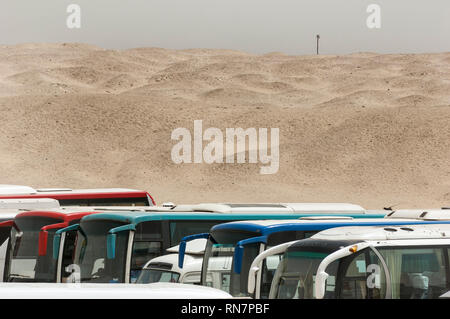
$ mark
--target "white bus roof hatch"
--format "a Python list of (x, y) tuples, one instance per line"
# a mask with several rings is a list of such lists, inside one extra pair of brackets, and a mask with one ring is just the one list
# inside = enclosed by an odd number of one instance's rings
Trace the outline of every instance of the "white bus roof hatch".
[(440, 209), (427, 209), (423, 210), (415, 209), (403, 209), (401, 210), (397, 210), (393, 211), (385, 216), (386, 219), (410, 219), (431, 220), (450, 220), (450, 210)]
[(34, 210), (49, 209), (60, 208), (58, 200), (47, 198), (35, 198), (37, 199), (29, 198), (22, 199), (0, 199), (0, 209), (20, 209), (29, 210), (33, 209)]
[(352, 226), (332, 228), (322, 231), (310, 237), (310, 238), (314, 239), (339, 240), (357, 240), (366, 241), (383, 240), (416, 239), (425, 239), (446, 238), (450, 238), (450, 224), (427, 224), (425, 225), (408, 225), (396, 226), (392, 225), (386, 226)]
[(0, 184), (0, 195), (25, 195), (36, 194), (36, 190), (31, 187), (28, 186), (16, 185)]

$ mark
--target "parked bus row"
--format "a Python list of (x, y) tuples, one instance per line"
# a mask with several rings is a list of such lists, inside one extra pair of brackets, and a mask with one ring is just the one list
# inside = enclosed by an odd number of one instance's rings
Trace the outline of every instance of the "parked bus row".
[[(207, 232), (214, 225), (230, 221), (260, 219), (296, 219), (302, 217), (329, 214), (344, 214), (358, 218), (376, 217), (381, 218), (384, 214), (367, 212), (359, 206), (348, 204), (292, 204), (213, 204), (183, 205), (164, 207), (65, 207), (53, 210), (20, 212), (14, 219), (1, 223), (0, 228), (9, 235), (5, 264), (4, 281), (13, 282), (64, 282), (76, 271), (81, 282), (126, 283), (136, 281), (142, 267), (148, 260), (166, 253), (166, 249), (179, 243), (184, 236), (200, 232)], [(77, 267), (67, 270), (72, 264)]]
[[(329, 234), (340, 234), (346, 237), (348, 227), (358, 230), (359, 237), (366, 235), (370, 238), (372, 229), (376, 229), (376, 234), (390, 232), (395, 233), (394, 237), (401, 233), (409, 232), (405, 239), (418, 239), (419, 244), (429, 237), (423, 235), (423, 231), (413, 231), (414, 227), (427, 227), (437, 234), (441, 228), (450, 229), (450, 217), (448, 211), (440, 210), (403, 210), (389, 213), (384, 219), (351, 219), (347, 217), (310, 217), (306, 219), (278, 221), (269, 220), (233, 222), (214, 226), (209, 233), (192, 235), (184, 238), (180, 246), (179, 254), (170, 254), (148, 261), (137, 283), (144, 283), (162, 281), (172, 281), (188, 283), (196, 283), (221, 289), (236, 297), (271, 298), (287, 298), (300, 295), (277, 292), (277, 287), (281, 292), (288, 286), (286, 277), (281, 275), (283, 267), (288, 267), (290, 272), (292, 266), (289, 258), (294, 258), (285, 250), (290, 246), (295, 247), (310, 242), (314, 238), (321, 238)], [(440, 287), (445, 291), (450, 290), (449, 280), (444, 276)], [(342, 247), (342, 243), (334, 241), (324, 242), (324, 247), (330, 246)], [(406, 295), (384, 293), (383, 297), (402, 298)], [(355, 294), (348, 298), (371, 297), (371, 294)], [(369, 282), (371, 274), (369, 271), (360, 274)], [(326, 295), (333, 298), (344, 298), (345, 294)], [(450, 234), (447, 229), (447, 234), (430, 237), (443, 239)], [(187, 248), (191, 239), (196, 249)], [(419, 259), (423, 256), (417, 254), (409, 257)], [(425, 295), (434, 299), (438, 293)], [(292, 278), (299, 280), (296, 272)], [(311, 299), (312, 294), (302, 294)], [(448, 270), (448, 259), (443, 258), (446, 264)], [(320, 241), (315, 240), (313, 246), (317, 245)], [(420, 259), (411, 262), (422, 263)], [(319, 252), (326, 248), (318, 248)], [(360, 278), (360, 284), (365, 281)], [(311, 278), (315, 278), (314, 271)], [(416, 283), (419, 277), (415, 277)]]
[[(446, 239), (450, 222), (449, 210), (369, 211), (355, 204), (327, 203), (200, 204), (192, 205), (176, 205), (169, 203), (158, 207), (147, 192), (120, 189), (98, 190), (44, 189), (37, 190), (20, 186), (0, 185), (0, 230), (4, 259), (0, 266), (4, 272), (3, 280), (19, 288), (18, 283), (57, 283), (80, 282), (85, 287), (92, 285), (168, 282), (182, 284), (193, 283), (223, 292), (221, 296), (259, 298), (371, 298), (376, 296), (386, 298), (435, 298), (450, 290), (448, 271), (448, 252), (443, 248), (439, 275), (426, 273), (434, 269), (412, 272), (392, 270), (389, 267), (423, 267), (409, 266), (414, 263), (435, 265), (435, 258), (430, 262), (421, 260), (428, 254), (412, 254), (408, 257), (385, 257), (374, 245), (382, 240), (399, 240), (408, 245), (416, 241), (418, 248), (424, 240), (433, 245)], [(356, 263), (361, 271), (359, 279), (352, 282), (341, 278), (352, 252), (365, 250), (365, 273), (362, 258)], [(319, 251), (329, 252), (329, 256), (312, 251), (304, 253), (305, 259), (294, 259), (295, 253), (289, 253), (299, 247), (317, 247)], [(407, 289), (393, 288), (401, 276), (402, 285), (410, 286), (411, 295)], [(346, 251), (340, 242), (347, 240), (357, 242)], [(378, 263), (368, 263), (374, 260), (368, 252), (377, 252)], [(438, 276), (446, 282), (436, 285), (433, 278)], [(76, 194), (78, 202), (63, 201)], [(421, 295), (411, 288), (426, 287)], [(330, 282), (336, 282), (331, 294)], [(411, 258), (410, 264), (401, 258)], [(292, 270), (299, 265), (298, 271)]]

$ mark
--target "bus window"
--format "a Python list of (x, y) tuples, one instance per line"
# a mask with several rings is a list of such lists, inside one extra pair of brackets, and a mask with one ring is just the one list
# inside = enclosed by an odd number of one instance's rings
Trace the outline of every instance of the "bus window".
[(347, 266), (341, 285), (341, 291), (340, 295), (341, 299), (366, 299), (367, 295), (366, 286), (366, 256), (365, 252), (362, 252), (351, 260), (351, 261)]
[(77, 231), (69, 231), (65, 233), (65, 237), (63, 250), (62, 263), (63, 277), (67, 277), (71, 274), (70, 273), (65, 271), (66, 268), (70, 265), (74, 263), (74, 253), (77, 235)]
[(163, 236), (162, 233), (162, 225), (161, 221), (147, 221), (149, 222), (144, 222), (140, 223), (136, 226), (136, 230), (134, 236), (134, 241), (142, 241), (161, 240)]
[(58, 199), (61, 206), (150, 206), (152, 205), (146, 197), (138, 197), (134, 198), (130, 197), (128, 198), (94, 198), (64, 199)]
[[(55, 280), (54, 275), (56, 266), (56, 262), (48, 252), (45, 256), (38, 256), (38, 247), (39, 231), (43, 226), (60, 222), (60, 220), (51, 218), (20, 218), (15, 221), (21, 231), (20, 233), (13, 227), (11, 230), (11, 249), (9, 253), (8, 260), (9, 264), (7, 268), (9, 273), (5, 274), (7, 281), (16, 282), (29, 282), (33, 281), (50, 282)], [(55, 230), (48, 230), (47, 251), (51, 251)]]
[(81, 275), (81, 282), (115, 283), (124, 281), (124, 273), (121, 271), (125, 264), (129, 232), (120, 232), (116, 234), (116, 255), (114, 259), (107, 259), (106, 239), (106, 235), (110, 229), (124, 225), (122, 223), (111, 221), (107, 222), (103, 221), (93, 221), (88, 223), (82, 224), (82, 230), (87, 236), (86, 238), (80, 230), (77, 234), (78, 240), (75, 250), (75, 263), (80, 267)]
[(267, 299), (269, 296), (270, 289), (273, 278), (279, 264), (281, 260), (281, 254), (277, 254), (279, 255), (274, 255), (270, 256), (263, 261), (261, 279), (260, 299)]
[(222, 221), (212, 220), (203, 221), (201, 220), (197, 220), (193, 221), (189, 220), (181, 220), (177, 221), (171, 221), (169, 226), (170, 228), (170, 236), (171, 234), (170, 242), (170, 246), (174, 246), (179, 244), (184, 237), (189, 235), (207, 232), (214, 226), (220, 223)]
[(341, 277), (339, 299), (380, 299), (385, 298), (386, 290), (386, 284), (384, 268), (378, 256), (371, 250), (365, 250), (357, 254), (345, 258), (342, 262), (340, 273), (344, 275)]
[(156, 241), (135, 241), (133, 245), (131, 264), (130, 275), (130, 282), (135, 283), (145, 263), (154, 258), (159, 256), (163, 253), (162, 250), (162, 242)]
[(141, 271), (137, 281), (137, 283), (144, 283), (144, 284), (148, 283), (163, 282), (171, 282), (175, 283), (178, 282), (180, 274), (178, 273), (173, 272), (164, 270), (154, 269), (146, 269), (142, 271)]
[(199, 272), (192, 272), (185, 275), (182, 281), (182, 283), (189, 284), (195, 284), (199, 285), (200, 283), (201, 277), (201, 273)]
[(387, 247), (377, 249), (383, 256), (389, 269), (392, 283), (392, 298), (411, 299), (434, 299), (438, 297), (449, 290), (446, 269), (445, 253), (443, 249), (439, 248), (410, 248), (406, 247), (398, 248), (394, 248)]
[[(288, 251), (283, 256), (275, 273), (269, 297), (281, 299), (311, 299), (315, 297), (314, 289), (315, 277), (318, 266), (327, 255), (326, 253), (307, 251)], [(329, 275), (326, 284), (326, 293), (325, 298), (334, 298), (335, 279), (337, 271), (338, 262), (333, 262), (326, 270)]]
[[(269, 298), (270, 289), (275, 272), (278, 266), (281, 259), (281, 254), (277, 255), (270, 256), (263, 261), (261, 276), (260, 294), (259, 298), (265, 299)], [(269, 235), (265, 249), (268, 249), (274, 246), (287, 242), (301, 239), (308, 238), (317, 233), (317, 231), (302, 231), (288, 231), (276, 232)]]

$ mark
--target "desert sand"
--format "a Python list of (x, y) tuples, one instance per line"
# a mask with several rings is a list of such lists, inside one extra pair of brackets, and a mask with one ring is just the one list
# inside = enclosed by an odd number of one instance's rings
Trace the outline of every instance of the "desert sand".
[[(228, 50), (197, 49), (177, 50), (146, 48), (123, 50), (107, 50), (86, 44), (25, 44), (0, 47), (0, 183), (28, 185), (35, 187), (127, 187), (148, 190), (159, 204), (167, 200), (177, 203), (218, 202), (351, 202), (373, 209), (394, 205), (398, 208), (425, 208), (450, 206), (450, 53), (420, 54), (392, 54), (358, 53), (346, 55), (296, 56), (274, 53), (258, 55)], [(231, 128), (280, 128), (280, 164), (278, 174), (259, 175), (259, 164), (174, 164), (171, 159), (171, 131), (178, 127), (193, 129), (193, 120), (203, 120), (204, 127)]]

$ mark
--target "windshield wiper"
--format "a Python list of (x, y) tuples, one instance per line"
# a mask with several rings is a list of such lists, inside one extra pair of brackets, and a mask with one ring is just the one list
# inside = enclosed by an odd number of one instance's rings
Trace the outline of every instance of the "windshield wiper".
[(9, 274), (8, 277), (21, 278), (31, 278), (33, 277), (29, 276), (18, 274)]

